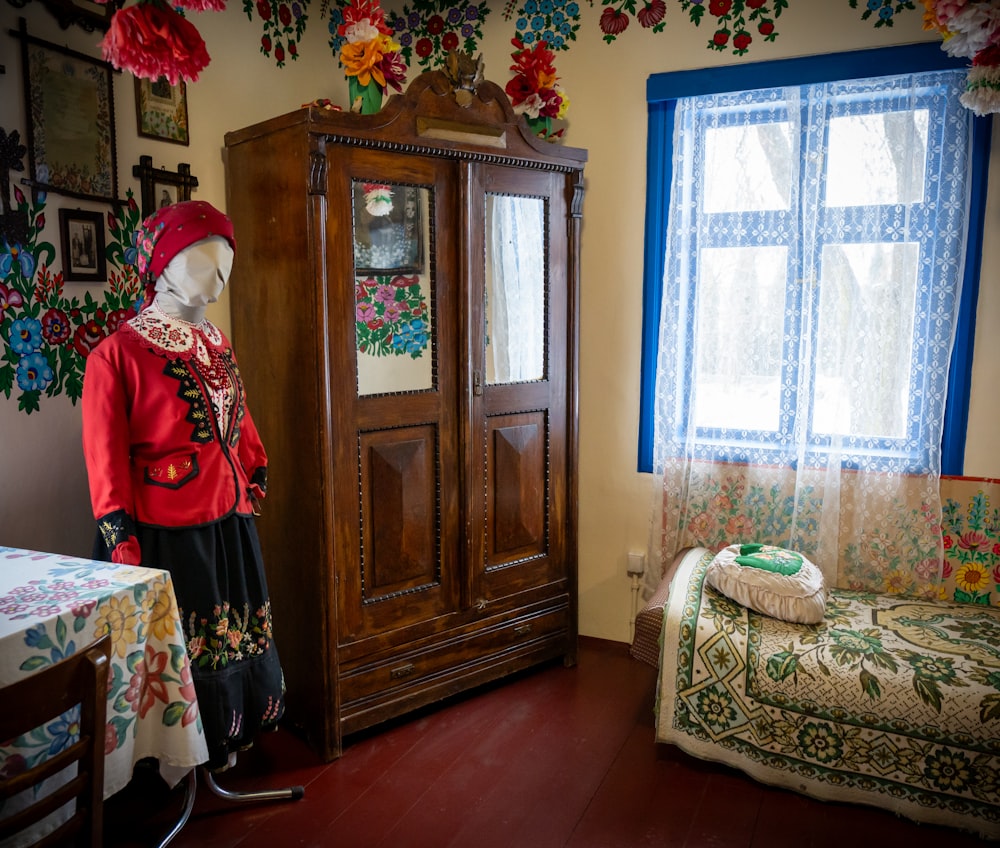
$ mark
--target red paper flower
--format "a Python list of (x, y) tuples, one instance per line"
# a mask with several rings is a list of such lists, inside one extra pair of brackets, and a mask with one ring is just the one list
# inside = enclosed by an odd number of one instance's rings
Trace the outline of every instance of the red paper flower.
[(226, 0), (174, 0), (173, 5), (178, 6), (190, 11), (200, 12), (205, 11), (224, 11), (226, 7)]
[(343, 37), (351, 38), (349, 30), (360, 28), (372, 27), (385, 35), (392, 35), (393, 31), (385, 23), (383, 11), (378, 0), (354, 0), (342, 9), (343, 23), (338, 28), (338, 34)]
[(402, 56), (399, 52), (389, 52), (384, 54), (379, 66), (387, 85), (397, 92), (402, 92), (405, 81), (407, 70), (407, 66)]
[(568, 107), (568, 99), (559, 85), (554, 63), (554, 54), (545, 41), (539, 41), (529, 48), (517, 37), (511, 42), (517, 50), (511, 55), (514, 61), (510, 68), (516, 75), (505, 85), (505, 90), (517, 114), (525, 114), (529, 119), (548, 119), (563, 118)]
[(1000, 45), (992, 44), (977, 52), (973, 58), (972, 62), (973, 66), (1000, 66)]
[(120, 9), (112, 18), (109, 29), (101, 43), (103, 58), (117, 68), (130, 71), (137, 77), (155, 80), (165, 76), (174, 86), (182, 79), (196, 81), (200, 72), (210, 61), (204, 42), (196, 28), (170, 7), (155, 0)]

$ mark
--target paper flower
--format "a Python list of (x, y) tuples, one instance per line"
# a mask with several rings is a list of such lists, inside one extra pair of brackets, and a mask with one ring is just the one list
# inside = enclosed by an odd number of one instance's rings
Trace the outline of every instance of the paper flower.
[(337, 28), (338, 39), (343, 39), (338, 57), (348, 79), (352, 108), (365, 113), (372, 113), (380, 108), (382, 95), (389, 86), (400, 92), (405, 79), (406, 67), (400, 55), (400, 46), (392, 37), (392, 31), (387, 25), (378, 0), (352, 0), (340, 10), (342, 22)]
[(365, 183), (363, 187), (366, 211), (373, 216), (378, 217), (389, 215), (392, 210), (392, 191), (389, 185), (370, 183)]
[(172, 8), (159, 0), (143, 0), (138, 4), (120, 9), (112, 16), (109, 28), (101, 43), (102, 56), (117, 69), (130, 71), (137, 77), (155, 80), (165, 76), (173, 86), (183, 79), (194, 82), (210, 60), (205, 44), (196, 27)]
[(554, 65), (554, 55), (543, 40), (529, 48), (517, 37), (511, 42), (516, 49), (512, 56), (514, 61), (510, 68), (516, 75), (506, 84), (505, 90), (512, 103), (515, 113), (524, 115), (532, 129), (545, 138), (552, 137), (551, 120), (564, 118), (569, 106), (569, 98), (559, 84)]
[(967, 75), (966, 90), (960, 97), (961, 103), (979, 116), (1000, 112), (1000, 3), (995, 0), (922, 0), (925, 10), (923, 27), (927, 30), (937, 30), (943, 37), (942, 47), (949, 55), (972, 59), (972, 66)]

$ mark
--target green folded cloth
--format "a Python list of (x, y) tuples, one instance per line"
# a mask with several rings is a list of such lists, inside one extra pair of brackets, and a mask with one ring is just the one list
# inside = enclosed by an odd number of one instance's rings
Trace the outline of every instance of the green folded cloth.
[(786, 576), (794, 575), (802, 568), (803, 557), (796, 552), (774, 546), (757, 543), (741, 544), (739, 555), (734, 558), (735, 563), (744, 566), (758, 568)]

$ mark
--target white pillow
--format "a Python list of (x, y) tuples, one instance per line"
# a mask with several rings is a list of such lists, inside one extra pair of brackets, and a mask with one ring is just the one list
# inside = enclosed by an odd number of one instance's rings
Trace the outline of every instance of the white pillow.
[(810, 624), (818, 623), (824, 619), (826, 600), (826, 584), (821, 570), (801, 554), (783, 548), (756, 544), (732, 544), (719, 552), (706, 569), (705, 580), (710, 586), (735, 601), (760, 613), (790, 622)]

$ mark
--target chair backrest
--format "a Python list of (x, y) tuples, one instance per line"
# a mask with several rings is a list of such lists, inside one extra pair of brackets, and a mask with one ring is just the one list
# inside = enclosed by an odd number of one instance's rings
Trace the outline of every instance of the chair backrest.
[[(100, 846), (102, 841), (104, 756), (107, 686), (111, 645), (110, 636), (106, 635), (64, 660), (42, 669), (0, 690), (0, 742), (6, 742), (44, 725), (80, 704), (79, 736), (76, 742), (53, 756), (39, 760), (33, 767), (0, 780), (0, 801), (24, 792), (12, 806), (16, 812), (0, 820), (0, 841), (15, 834), (43, 830), (37, 823), (75, 799), (75, 810), (69, 819), (32, 845), (44, 846), (60, 844), (75, 840), (78, 844)], [(31, 788), (67, 768), (70, 770), (51, 783), (62, 784), (48, 792), (49, 784), (36, 794)]]

